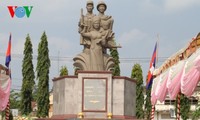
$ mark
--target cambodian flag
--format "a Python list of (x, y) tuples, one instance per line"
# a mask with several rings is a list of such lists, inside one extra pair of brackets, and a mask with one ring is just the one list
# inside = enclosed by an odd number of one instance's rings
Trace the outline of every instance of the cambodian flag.
[(6, 54), (6, 59), (5, 64), (9, 69), (9, 64), (11, 60), (11, 34), (10, 34), (8, 46)]
[(153, 80), (153, 74), (155, 67), (156, 61), (157, 47), (157, 42), (156, 42), (152, 57), (151, 62), (150, 60), (150, 65), (148, 73), (148, 78), (146, 84), (146, 89), (149, 89), (152, 84)]

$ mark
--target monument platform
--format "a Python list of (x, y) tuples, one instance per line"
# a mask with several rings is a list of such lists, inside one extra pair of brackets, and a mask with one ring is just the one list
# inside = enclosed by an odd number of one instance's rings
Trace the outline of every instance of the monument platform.
[(110, 117), (114, 119), (134, 119), (135, 117), (136, 85), (136, 81), (127, 77), (119, 76), (112, 76), (112, 72), (106, 71), (78, 71), (78, 76), (64, 76), (53, 79), (53, 114), (52, 119), (70, 119), (72, 120), (78, 118), (84, 118), (84, 120), (99, 119), (106, 119)]

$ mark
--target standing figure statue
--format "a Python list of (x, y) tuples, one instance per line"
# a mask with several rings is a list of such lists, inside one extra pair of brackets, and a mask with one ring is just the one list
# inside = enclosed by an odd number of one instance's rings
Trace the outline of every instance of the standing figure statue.
[(107, 8), (107, 5), (102, 1), (100, 1), (97, 6), (97, 9), (99, 12), (98, 16), (101, 18), (101, 30), (106, 37), (106, 41), (104, 41), (104, 47), (107, 48), (111, 48), (115, 47), (114, 48), (118, 46), (115, 45), (114, 38), (114, 33), (112, 31), (114, 20), (113, 21), (112, 16), (105, 15), (105, 12)]
[(90, 42), (91, 42), (90, 49), (90, 69), (93, 70), (102, 70), (106, 69), (104, 67), (103, 55), (102, 48), (102, 41), (105, 41), (105, 38), (100, 31), (100, 18), (97, 16), (96, 15), (93, 19), (93, 29), (95, 30), (88, 32), (85, 33), (85, 28), (81, 34), (84, 38), (89, 38)]
[[(84, 28), (85, 30), (85, 32), (90, 32), (92, 29), (92, 20), (95, 15), (93, 14), (94, 4), (93, 6), (93, 1), (89, 0), (88, 0), (86, 6), (87, 11), (86, 15), (83, 15), (83, 9), (81, 9), (81, 17), (79, 23), (79, 32), (80, 34), (83, 30)], [(86, 39), (89, 39), (87, 38), (83, 38), (81, 35), (80, 40), (80, 44), (83, 45), (84, 45), (84, 49), (83, 51), (87, 53), (90, 46), (90, 41)]]
[(114, 60), (111, 56), (107, 54), (107, 48), (116, 48), (121, 46), (116, 46), (114, 40), (114, 34), (112, 31), (113, 23), (114, 21), (111, 16), (104, 15), (105, 10), (107, 9), (107, 5), (103, 2), (102, 1), (98, 3), (97, 8), (99, 12), (97, 16), (93, 14), (93, 2), (90, 0), (91, 1), (87, 1), (87, 6), (86, 4), (87, 12), (87, 13), (84, 17), (83, 12), (83, 10), (81, 10), (81, 18), (79, 22), (79, 32), (81, 36), (80, 43), (80, 44), (84, 46), (83, 52), (79, 54), (73, 59), (74, 61), (74, 65), (77, 69), (81, 70), (96, 71), (109, 71), (113, 70), (114, 64)]

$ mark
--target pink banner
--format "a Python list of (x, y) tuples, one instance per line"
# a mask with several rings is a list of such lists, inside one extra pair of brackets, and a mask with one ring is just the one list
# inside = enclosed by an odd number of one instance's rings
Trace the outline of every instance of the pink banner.
[(186, 72), (184, 78), (181, 82), (181, 92), (187, 96), (191, 96), (193, 93), (199, 81), (200, 73), (200, 56), (197, 56), (195, 60), (190, 62), (191, 63), (187, 63), (189, 64), (186, 68), (187, 71)]
[(153, 82), (151, 92), (151, 104), (154, 105), (156, 104), (157, 100), (156, 94), (155, 96), (157, 86), (160, 78), (160, 76), (157, 76), (157, 77), (153, 79)]
[(173, 66), (174, 67), (172, 72), (172, 76), (170, 76), (170, 78), (168, 80), (168, 90), (170, 99), (175, 99), (177, 95), (180, 91), (181, 83), (181, 79), (183, 79), (183, 76), (185, 63), (184, 61), (180, 61), (177, 65)]
[(159, 81), (157, 85), (155, 94), (158, 101), (159, 100), (161, 102), (163, 102), (164, 101), (168, 91), (167, 90), (167, 82), (169, 75), (169, 69), (165, 70), (160, 76)]
[(151, 100), (152, 104), (155, 105), (157, 100), (161, 101), (162, 103), (165, 99), (167, 94), (169, 94), (170, 99), (175, 99), (179, 92), (180, 92), (186, 95), (186, 96), (190, 96), (193, 94), (196, 87), (200, 79), (200, 49), (199, 49), (188, 58), (184, 60), (179, 61), (178, 63), (172, 66), (162, 73), (156, 77), (153, 81), (151, 97), (152, 97)]
[(7, 78), (9, 79), (3, 79), (5, 80), (0, 79), (0, 111), (6, 110), (5, 109), (9, 100), (10, 93), (11, 81), (9, 77)]
[(162, 102), (164, 101), (168, 91), (167, 90), (167, 84), (168, 76), (167, 78), (168, 74), (164, 79), (160, 85), (160, 89), (157, 91), (159, 91), (156, 96), (157, 96), (157, 101), (158, 99), (161, 103)]

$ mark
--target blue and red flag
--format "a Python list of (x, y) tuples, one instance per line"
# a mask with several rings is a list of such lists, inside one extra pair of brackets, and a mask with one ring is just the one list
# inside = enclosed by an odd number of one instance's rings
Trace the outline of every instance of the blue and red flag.
[(9, 69), (9, 65), (11, 60), (11, 35), (10, 33), (9, 40), (9, 41), (6, 54), (6, 59), (5, 64)]
[(146, 89), (149, 89), (151, 87), (153, 80), (153, 74), (155, 67), (156, 63), (157, 51), (157, 42), (156, 42), (152, 57), (150, 63), (150, 65), (148, 73), (148, 78), (146, 84)]

